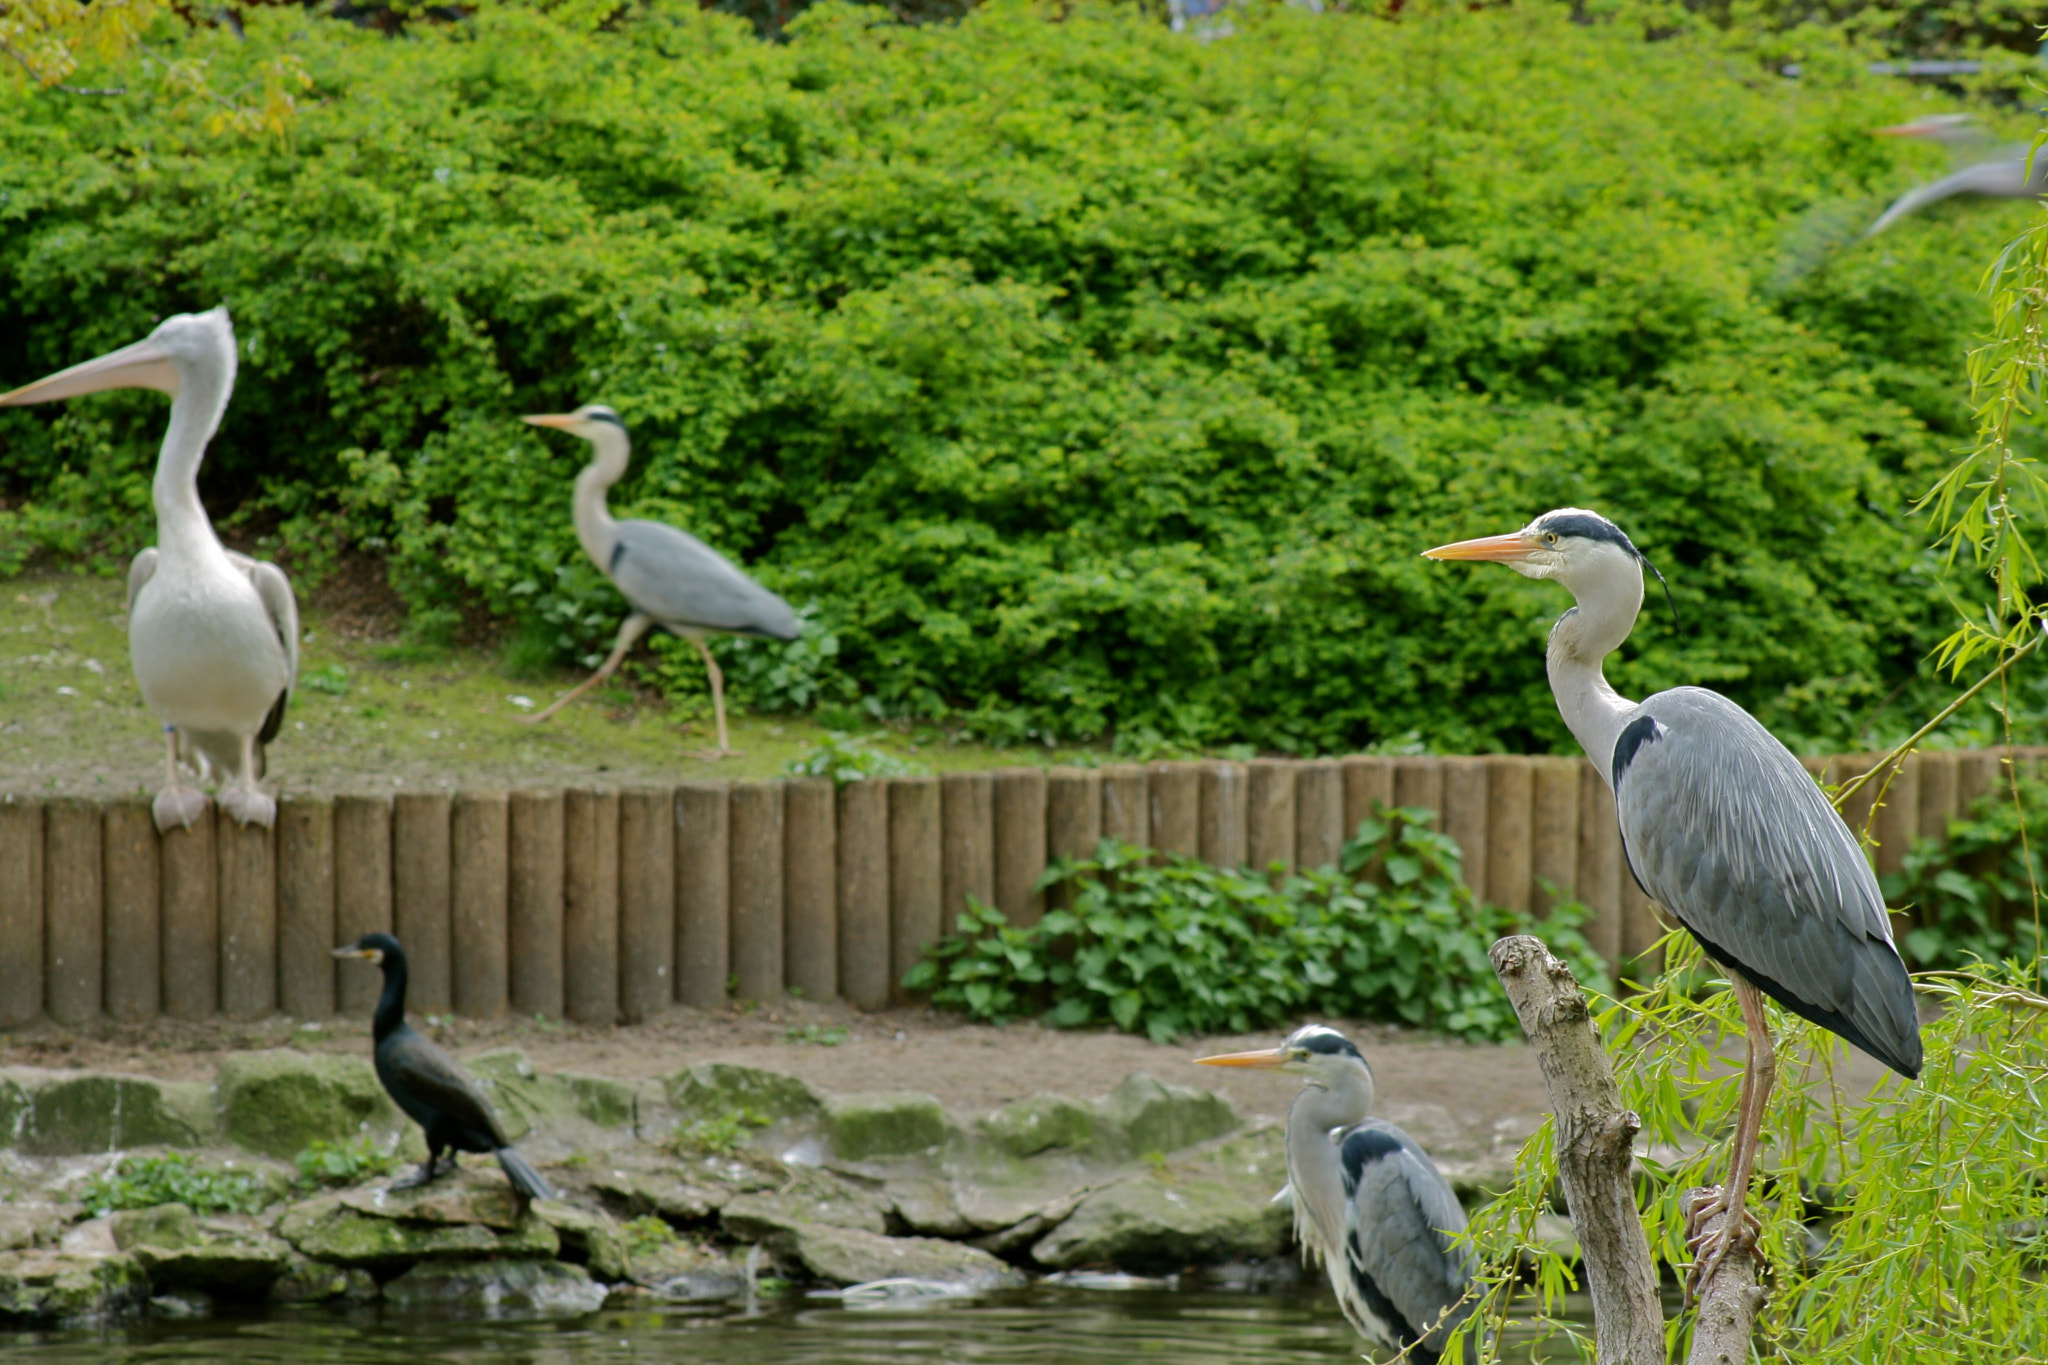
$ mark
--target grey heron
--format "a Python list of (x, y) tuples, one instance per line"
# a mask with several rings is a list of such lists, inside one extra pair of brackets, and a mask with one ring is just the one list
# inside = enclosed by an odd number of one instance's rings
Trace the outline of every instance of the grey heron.
[[(1898, 197), (1864, 233), (1872, 237), (1925, 205), (1961, 194), (2003, 198), (2031, 198), (2048, 193), (2048, 156), (2036, 157), (2030, 169), (2027, 144), (2013, 144), (2002, 148), (1997, 156), (1967, 165), (1936, 181), (1914, 187)], [(1931, 116), (1874, 130), (1874, 135), (1912, 138), (1939, 143), (1959, 152), (1988, 146), (1991, 140), (1967, 113)]]
[[(1742, 1011), (1749, 1047), (1737, 1112), (1730, 1180), (1693, 1210), (1694, 1284), (1704, 1285), (1735, 1238), (1748, 1236), (1745, 1201), (1776, 1066), (1763, 997), (1830, 1030), (1910, 1080), (1921, 1071), (1922, 1049), (1911, 981), (1893, 942), (1884, 900), (1858, 840), (1795, 757), (1751, 715), (1714, 691), (1687, 685), (1660, 692), (1639, 703), (1621, 697), (1603, 676), (1603, 659), (1627, 640), (1642, 604), (1644, 556), (1618, 527), (1597, 513), (1567, 507), (1542, 514), (1518, 532), (1443, 546), (1424, 552), (1435, 560), (1502, 562), (1527, 578), (1560, 582), (1576, 600), (1550, 630), (1546, 661), (1553, 694), (1566, 724), (1613, 789), (1626, 864), (1646, 895), (1676, 917), (1727, 975)], [(1721, 1211), (1729, 1213), (1717, 1234), (1702, 1237), (1697, 1230)]]
[(299, 630), (296, 601), (289, 580), (276, 566), (224, 548), (198, 498), (197, 471), (230, 398), (238, 362), (228, 310), (221, 308), (167, 318), (143, 340), (0, 396), (0, 407), (45, 402), (116, 388), (148, 388), (171, 395), (171, 410), (152, 485), (158, 544), (135, 555), (127, 578), (131, 666), (144, 698), (166, 731), (166, 783), (152, 805), (157, 827), (191, 826), (204, 814), (206, 797), (181, 776), (180, 759), (193, 763), (202, 781), (213, 767), (228, 775), (219, 795), (221, 807), (241, 823), (273, 824), (276, 802), (257, 785), (265, 770), (265, 745), (277, 735), (298, 671)]
[(704, 641), (709, 633), (753, 634), (787, 642), (799, 638), (796, 616), (782, 598), (753, 582), (725, 558), (694, 537), (669, 525), (643, 520), (615, 521), (607, 510), (606, 491), (626, 473), (631, 442), (617, 413), (603, 405), (586, 405), (567, 415), (527, 415), (527, 423), (566, 431), (590, 442), (595, 454), (576, 479), (573, 508), (576, 533), (585, 553), (613, 582), (633, 610), (621, 625), (611, 654), (590, 678), (528, 721), (542, 722), (577, 696), (612, 675), (639, 637), (656, 624), (694, 643), (705, 665), (713, 695), (717, 748), (706, 757), (730, 756), (721, 671)]
[(1285, 1139), (1296, 1234), (1305, 1258), (1323, 1261), (1340, 1306), (1357, 1331), (1426, 1365), (1439, 1361), (1447, 1336), (1472, 1310), (1465, 1296), (1472, 1282), (1474, 1257), (1465, 1242), (1466, 1216), (1451, 1188), (1423, 1149), (1396, 1125), (1369, 1116), (1375, 1100), (1372, 1068), (1349, 1038), (1329, 1027), (1311, 1024), (1298, 1029), (1276, 1048), (1197, 1059), (1204, 1065), (1281, 1069), (1304, 1078), (1305, 1085), (1290, 1108)]

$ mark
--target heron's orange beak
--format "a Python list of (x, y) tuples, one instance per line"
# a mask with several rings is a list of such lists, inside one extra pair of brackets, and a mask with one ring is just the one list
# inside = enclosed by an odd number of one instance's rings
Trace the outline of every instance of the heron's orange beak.
[(1448, 561), (1485, 561), (1509, 563), (1526, 560), (1534, 553), (1536, 546), (1519, 532), (1464, 541), (1437, 547), (1423, 552), (1425, 557)]
[(1203, 1065), (1276, 1069), (1283, 1067), (1287, 1060), (1287, 1055), (1281, 1048), (1251, 1051), (1196, 1059), (1197, 1063)]
[(577, 420), (573, 415), (560, 414), (556, 415), (526, 415), (520, 419), (529, 424), (564, 430), (572, 430)]
[(176, 396), (180, 386), (178, 372), (170, 362), (169, 353), (158, 343), (147, 339), (67, 369), (0, 396), (0, 406), (16, 406), (58, 400), (110, 389), (149, 388)]

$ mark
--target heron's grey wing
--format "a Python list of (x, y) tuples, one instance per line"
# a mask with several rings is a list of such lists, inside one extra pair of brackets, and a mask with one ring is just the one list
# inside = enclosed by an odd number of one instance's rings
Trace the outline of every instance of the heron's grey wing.
[(132, 613), (136, 599), (141, 589), (152, 577), (157, 566), (159, 555), (158, 549), (152, 545), (140, 551), (132, 558), (127, 585), (127, 609)]
[(1458, 1306), (1472, 1279), (1472, 1257), (1462, 1240), (1467, 1217), (1447, 1182), (1421, 1147), (1396, 1125), (1369, 1119), (1346, 1134), (1339, 1148), (1347, 1201), (1346, 1260), (1354, 1302), (1344, 1305), (1356, 1323), (1361, 1307), (1402, 1347), (1419, 1341), (1432, 1359), (1444, 1337), (1470, 1310), (1470, 1304)]
[(509, 1145), (489, 1099), (473, 1078), (450, 1055), (408, 1028), (391, 1051), (392, 1062), (404, 1068), (403, 1083), (442, 1114), (481, 1137), (488, 1137), (497, 1148)]
[(1677, 917), (1712, 954), (1792, 1011), (1823, 1025), (1907, 1077), (1918, 1075), (1922, 1053), (1911, 983), (1895, 948), (1881, 891), (1856, 838), (1796, 758), (1743, 709), (1710, 690), (1688, 687), (1657, 694), (1642, 703), (1617, 742), (1611, 764), (1617, 811), (1629, 868), (1647, 894)]
[(1974, 194), (1988, 197), (2011, 198), (2041, 193), (2041, 184), (2028, 178), (2025, 158), (1988, 161), (1967, 167), (1939, 180), (1912, 189), (1899, 196), (1866, 231), (1865, 236), (1874, 236), (1902, 218), (1931, 203), (1962, 194)]
[(781, 640), (797, 639), (796, 617), (783, 599), (755, 583), (721, 555), (691, 535), (664, 524), (638, 520), (619, 523), (609, 564), (603, 566), (632, 607), (666, 626), (760, 635)]

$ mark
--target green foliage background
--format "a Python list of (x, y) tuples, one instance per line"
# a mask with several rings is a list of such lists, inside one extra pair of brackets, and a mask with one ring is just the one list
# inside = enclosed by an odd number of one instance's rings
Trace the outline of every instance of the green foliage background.
[[(1927, 88), (1865, 74), (1867, 53), (1816, 27), (1751, 37), (1659, 10), (1657, 42), (1631, 7), (1576, 25), (1561, 4), (1373, 16), (1246, 13), (1230, 41), (1194, 43), (1131, 10), (997, 1), (958, 24), (904, 28), (874, 9), (824, 4), (768, 45), (735, 18), (659, 0), (602, 25), (505, 5), (394, 40), (288, 11), (252, 12), (246, 44), (206, 30), (161, 41), (210, 58), (221, 89), (288, 46), (316, 80), (288, 143), (220, 139), (143, 86), (117, 100), (0, 91), (0, 374), (17, 383), (137, 338), (162, 314), (228, 302), (243, 346), (241, 383), (202, 480), (210, 505), (313, 571), (348, 545), (384, 554), (423, 634), (481, 615), (515, 624), (525, 657), (572, 658), (604, 644), (621, 608), (573, 543), (566, 507), (581, 449), (516, 424), (517, 413), (609, 401), (636, 433), (636, 462), (614, 508), (688, 525), (809, 611), (797, 665), (752, 647), (757, 700), (965, 717), (990, 738), (1253, 744), (1295, 752), (1414, 742), (1445, 750), (1570, 748), (1543, 681), (1540, 641), (1564, 599), (1501, 572), (1425, 566), (1416, 551), (1572, 503), (1613, 514), (1674, 580), (1684, 627), (1650, 614), (1611, 674), (1625, 692), (1703, 681), (1735, 695), (1796, 744), (1849, 742), (1945, 628), (1942, 574), (1904, 510), (1968, 429), (1958, 361), (1981, 316), (1971, 291), (2026, 209), (1951, 205), (1864, 244), (1853, 236), (1890, 194), (1943, 168), (1940, 153), (1867, 137), (1866, 129), (1948, 103)], [(0, 414), (0, 562), (124, 553), (151, 539), (147, 487), (163, 400), (134, 394)], [(694, 668), (659, 664), (665, 686), (699, 687)]]

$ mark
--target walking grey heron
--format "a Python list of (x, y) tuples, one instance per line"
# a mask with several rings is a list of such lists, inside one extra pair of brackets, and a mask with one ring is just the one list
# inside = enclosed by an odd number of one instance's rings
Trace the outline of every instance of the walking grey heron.
[(133, 557), (128, 580), (130, 663), (146, 702), (162, 721), (166, 735), (166, 784), (152, 805), (157, 827), (192, 826), (205, 812), (205, 794), (184, 782), (179, 759), (192, 763), (203, 781), (212, 767), (228, 775), (219, 795), (221, 808), (243, 824), (273, 824), (276, 802), (257, 785), (265, 770), (265, 745), (277, 735), (297, 675), (299, 635), (296, 601), (289, 580), (277, 566), (225, 549), (213, 530), (197, 491), (197, 470), (230, 398), (237, 367), (234, 334), (225, 306), (207, 312), (171, 316), (143, 340), (0, 396), (0, 406), (39, 403), (117, 388), (151, 388), (172, 396), (170, 417), (152, 484), (158, 543)]
[[(1430, 559), (1502, 562), (1527, 578), (1557, 580), (1576, 599), (1550, 632), (1546, 661), (1553, 694), (1567, 725), (1613, 789), (1626, 863), (1646, 895), (1674, 915), (1727, 974), (1742, 1012), (1750, 1047), (1738, 1107), (1729, 1182), (1693, 1210), (1694, 1284), (1704, 1285), (1736, 1236), (1748, 1236), (1745, 1201), (1776, 1066), (1763, 997), (1830, 1030), (1910, 1080), (1921, 1071), (1922, 1049), (1912, 985), (1894, 945), (1884, 900), (1858, 840), (1795, 757), (1744, 709), (1709, 689), (1678, 686), (1637, 703), (1620, 696), (1604, 679), (1601, 662), (1629, 636), (1642, 602), (1644, 557), (1616, 525), (1591, 511), (1568, 508), (1545, 513), (1517, 532), (1426, 550)], [(1730, 1214), (1712, 1238), (1697, 1231), (1723, 1210)]]
[[(2016, 143), (2003, 147), (1997, 155), (1959, 169), (1942, 179), (1918, 186), (1899, 196), (1863, 234), (1871, 237), (1927, 204), (1962, 194), (2004, 198), (2030, 198), (2048, 193), (2048, 156), (2035, 157), (2030, 173), (2027, 144)], [(1958, 152), (1988, 146), (1991, 140), (1969, 114), (1935, 115), (1874, 130), (1874, 135), (1913, 138), (1940, 143)]]
[(658, 625), (694, 643), (704, 662), (712, 690), (718, 747), (705, 757), (730, 756), (721, 671), (704, 642), (710, 633), (750, 634), (789, 642), (799, 637), (796, 617), (784, 599), (753, 582), (722, 556), (695, 538), (668, 525), (642, 520), (615, 521), (607, 510), (606, 491), (626, 473), (631, 442), (617, 413), (603, 405), (586, 405), (567, 415), (528, 415), (524, 421), (578, 435), (592, 444), (595, 454), (576, 479), (573, 508), (576, 533), (584, 551), (625, 597), (632, 611), (620, 627), (613, 650), (593, 676), (528, 721), (537, 724), (613, 673), (649, 626)]
[(1463, 1240), (1467, 1217), (1449, 1185), (1423, 1149), (1395, 1124), (1369, 1117), (1374, 1101), (1373, 1073), (1359, 1049), (1343, 1033), (1313, 1023), (1297, 1030), (1276, 1048), (1197, 1059), (1204, 1065), (1281, 1069), (1304, 1077), (1305, 1085), (1289, 1110), (1286, 1140), (1295, 1229), (1305, 1257), (1323, 1261), (1340, 1306), (1357, 1331), (1426, 1365), (1439, 1361), (1446, 1337), (1472, 1310), (1465, 1297), (1473, 1277), (1473, 1255)]

